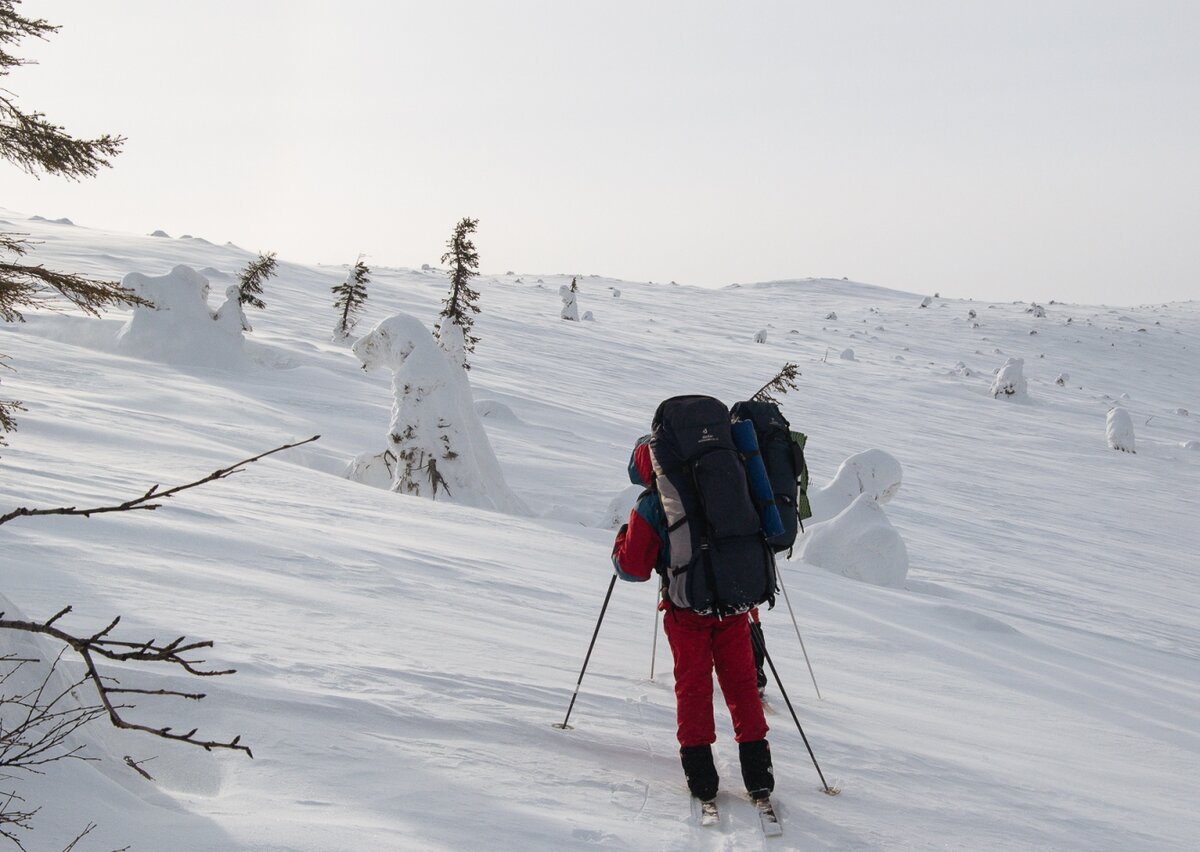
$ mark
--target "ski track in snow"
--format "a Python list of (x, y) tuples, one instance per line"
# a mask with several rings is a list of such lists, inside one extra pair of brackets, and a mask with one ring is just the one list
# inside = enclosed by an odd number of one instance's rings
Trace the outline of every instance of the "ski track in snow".
[[(1197, 568), (1200, 455), (1179, 445), (1200, 436), (1200, 303), (1115, 308), (1052, 304), (1036, 319), (1022, 305), (933, 299), (852, 282), (810, 279), (710, 291), (579, 276), (579, 305), (595, 322), (562, 322), (557, 289), (573, 275), (481, 276), (473, 396), (508, 407), (483, 422), (510, 487), (539, 517), (521, 518), (395, 495), (340, 478), (351, 456), (382, 445), (392, 404), (388, 375), (361, 371), (347, 346), (331, 343), (332, 294), (346, 269), (282, 263), (247, 336), (248, 365), (234, 371), (151, 362), (115, 350), (123, 315), (28, 314), (28, 323), (0, 325), (0, 351), (12, 357), (0, 393), (28, 406), (0, 457), (0, 507), (104, 504), (186, 481), (280, 444), (321, 433), (321, 441), (261, 461), (233, 477), (179, 494), (154, 513), (21, 519), (5, 524), (0, 607), (39, 620), (73, 604), (64, 625), (86, 632), (121, 614), (123, 635), (214, 639), (209, 660), (238, 674), (204, 681), (204, 702), (139, 701), (136, 718), (223, 738), (241, 733), (256, 757), (198, 751), (94, 724), (83, 737), (102, 762), (51, 766), (46, 777), (20, 780), (48, 847), (60, 848), (93, 819), (92, 848), (200, 850), (465, 849), (1190, 849), (1199, 834), (1196, 707), (1200, 707)], [(902, 462), (905, 482), (885, 510), (910, 551), (905, 589), (872, 587), (793, 560), (782, 569), (825, 701), (817, 701), (784, 603), (763, 615), (768, 645), (827, 779), (843, 793), (826, 797), (776, 685), (768, 691), (782, 838), (764, 839), (741, 783), (727, 714), (718, 702), (721, 825), (699, 827), (678, 765), (669, 649), (660, 635), (655, 680), (649, 681), (652, 589), (618, 582), (566, 732), (551, 727), (565, 715), (609, 578), (612, 531), (596, 526), (625, 484), (626, 457), (662, 397), (704, 391), (731, 403), (763, 384), (788, 360), (801, 365), (800, 388), (782, 399), (793, 427), (807, 432), (814, 486), (824, 484), (847, 456), (878, 446)], [(55, 226), (3, 213), (38, 241), (32, 261), (109, 278), (203, 267), (218, 293), (252, 255), (234, 247)], [(375, 269), (360, 330), (399, 309), (432, 326), (447, 285), (441, 273)], [(1024, 358), (1029, 401), (993, 401), (986, 391), (1006, 357)], [(1138, 454), (1116, 453), (1105, 445), (1105, 412), (1118, 400), (1132, 413)], [(196, 688), (177, 673), (122, 670), (139, 687)], [(151, 757), (152, 785), (121, 762)]]

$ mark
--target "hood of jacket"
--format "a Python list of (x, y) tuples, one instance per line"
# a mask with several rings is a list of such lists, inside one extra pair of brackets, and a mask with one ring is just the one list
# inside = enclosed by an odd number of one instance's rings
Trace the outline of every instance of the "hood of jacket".
[(632, 484), (648, 487), (653, 483), (655, 476), (651, 459), (649, 443), (651, 435), (643, 435), (636, 443), (632, 451), (628, 467), (629, 478)]

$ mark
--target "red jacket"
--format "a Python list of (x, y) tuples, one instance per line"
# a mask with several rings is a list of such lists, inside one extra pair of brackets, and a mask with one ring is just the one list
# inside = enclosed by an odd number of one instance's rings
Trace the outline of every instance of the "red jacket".
[(669, 567), (669, 542), (666, 531), (666, 519), (655, 486), (655, 477), (649, 451), (649, 436), (643, 436), (634, 448), (629, 465), (630, 481), (645, 487), (629, 517), (629, 521), (620, 528), (612, 552), (612, 560), (618, 576), (627, 581), (643, 582), (649, 579), (656, 569), (662, 575)]

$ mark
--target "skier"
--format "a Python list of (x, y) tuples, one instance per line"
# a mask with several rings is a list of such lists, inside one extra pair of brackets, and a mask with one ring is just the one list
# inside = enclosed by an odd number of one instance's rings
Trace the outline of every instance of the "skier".
[(673, 654), (677, 708), (678, 739), (682, 766), (691, 793), (703, 802), (712, 802), (717, 792), (719, 780), (710, 745), (716, 740), (712, 676), (714, 669), (732, 719), (744, 784), (752, 799), (766, 801), (775, 786), (765, 718), (756, 682), (756, 666), (750, 638), (750, 620), (747, 612), (721, 617), (701, 614), (672, 604), (666, 593), (666, 573), (670, 564), (665, 514), (658, 494), (648, 435), (637, 441), (629, 463), (630, 481), (645, 488), (626, 523), (619, 530), (611, 556), (618, 575), (624, 580), (645, 581), (656, 571), (661, 578), (659, 609), (664, 612), (663, 626)]

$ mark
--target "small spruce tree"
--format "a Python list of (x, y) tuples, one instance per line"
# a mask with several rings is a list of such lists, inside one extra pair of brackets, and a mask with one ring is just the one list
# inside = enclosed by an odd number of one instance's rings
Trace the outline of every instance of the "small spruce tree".
[(331, 288), (336, 297), (334, 305), (339, 311), (339, 318), (334, 334), (335, 339), (342, 340), (347, 339), (357, 322), (357, 315), (368, 296), (366, 288), (370, 271), (360, 256), (350, 271), (346, 281)]
[(773, 394), (785, 394), (790, 390), (795, 390), (798, 386), (795, 380), (797, 376), (801, 375), (797, 364), (787, 362), (778, 374), (755, 393), (751, 398), (757, 401), (772, 402), (778, 404), (778, 400)]
[(262, 286), (264, 282), (276, 274), (276, 257), (274, 252), (259, 253), (258, 258), (248, 263), (239, 275), (239, 300), (242, 305), (246, 304), (259, 309), (265, 309), (266, 305), (260, 297), (263, 291)]
[[(443, 304), (443, 309), (439, 316), (449, 320), (461, 329), (464, 343), (463, 368), (469, 370), (470, 366), (465, 356), (473, 351), (478, 338), (471, 334), (475, 314), (480, 312), (478, 305), (479, 293), (470, 287), (470, 280), (478, 274), (479, 256), (469, 235), (475, 232), (478, 219), (462, 218), (455, 227), (452, 237), (447, 243), (448, 251), (442, 256), (441, 261), (451, 263), (448, 274), (451, 280), (451, 290)], [(440, 328), (435, 330), (435, 336), (441, 341)]]

